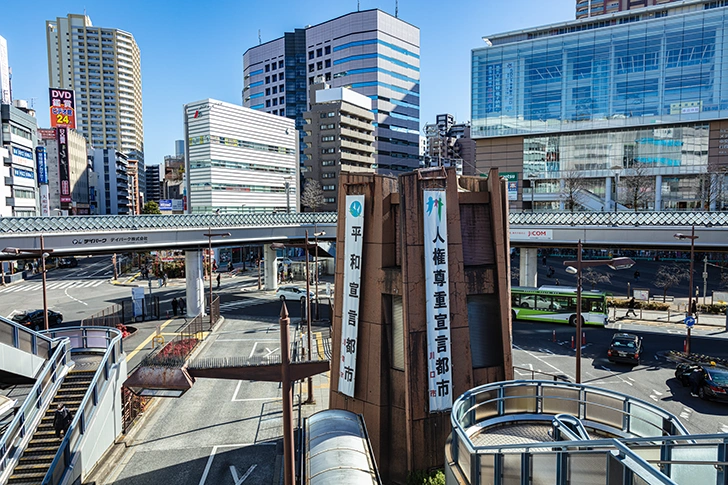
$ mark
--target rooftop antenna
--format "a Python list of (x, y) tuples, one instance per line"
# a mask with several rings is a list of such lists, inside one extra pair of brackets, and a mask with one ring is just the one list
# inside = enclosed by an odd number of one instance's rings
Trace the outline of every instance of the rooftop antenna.
[(357, 0), (357, 12), (361, 11), (360, 10), (360, 0)]
[(395, 0), (395, 18), (398, 18), (398, 0)]
[(258, 29), (258, 35), (259, 45), (263, 44), (262, 43), (261, 36), (261, 31), (262, 30)]

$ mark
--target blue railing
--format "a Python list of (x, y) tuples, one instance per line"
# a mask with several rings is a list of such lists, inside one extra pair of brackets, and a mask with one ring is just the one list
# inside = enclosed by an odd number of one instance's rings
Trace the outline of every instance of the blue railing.
[(52, 344), (52, 339), (31, 330), (24, 326), (0, 316), (0, 342), (9, 346), (40, 357), (44, 359), (50, 358), (50, 352)]
[(100, 398), (103, 394), (112, 374), (111, 367), (117, 364), (123, 353), (123, 345), (121, 332), (115, 329), (98, 327), (77, 327), (79, 328), (61, 329), (50, 332), (53, 337), (62, 337), (68, 339), (73, 350), (86, 352), (104, 349), (104, 355), (84, 397), (61, 443), (58, 451), (42, 483), (44, 485), (55, 485), (61, 483), (80, 447), (88, 426), (95, 414)]

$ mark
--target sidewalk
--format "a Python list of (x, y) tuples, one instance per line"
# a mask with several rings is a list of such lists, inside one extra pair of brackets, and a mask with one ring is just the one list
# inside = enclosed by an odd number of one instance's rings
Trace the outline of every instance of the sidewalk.
[[(627, 308), (618, 308), (609, 310), (610, 322), (644, 322), (667, 323), (684, 326), (685, 313), (671, 310), (669, 312), (665, 311), (647, 310), (636, 309), (637, 317), (626, 317)], [(696, 326), (706, 326), (713, 327), (728, 328), (726, 321), (728, 317), (718, 314), (704, 314), (698, 313), (696, 320)], [(615, 309), (616, 311), (616, 319), (615, 316)]]

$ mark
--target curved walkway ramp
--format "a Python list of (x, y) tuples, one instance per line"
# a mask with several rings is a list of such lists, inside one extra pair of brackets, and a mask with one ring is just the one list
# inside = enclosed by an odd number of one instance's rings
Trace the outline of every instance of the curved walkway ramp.
[(728, 439), (727, 435), (691, 435), (675, 416), (649, 403), (623, 394), (585, 385), (547, 381), (507, 381), (480, 386), (462, 395), (454, 404), (451, 416), (453, 430), (445, 450), (447, 484), (485, 484), (524, 483), (558, 485), (575, 484), (699, 484), (726, 484), (726, 450)]
[[(118, 330), (104, 327), (69, 327), (39, 334), (52, 340), (51, 356), (36, 377), (35, 384), (0, 440), (0, 483), (53, 485), (74, 483), (86, 475), (122, 430), (121, 415), (121, 384), (126, 376), (126, 362), (122, 345), (121, 334)], [(56, 437), (53, 427), (53, 414), (57, 404), (63, 402), (73, 414), (73, 420), (63, 439)]]

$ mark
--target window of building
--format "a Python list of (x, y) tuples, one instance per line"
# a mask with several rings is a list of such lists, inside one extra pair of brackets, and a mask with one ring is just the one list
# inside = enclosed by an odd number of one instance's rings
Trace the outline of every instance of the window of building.
[(324, 51), (325, 49), (325, 54), (327, 55), (331, 53), (331, 47), (332, 46), (328, 45), (326, 47), (325, 45)]
[(283, 108), (279, 110), (280, 117), (281, 116), (285, 116), (285, 109)]
[(331, 154), (335, 153), (335, 148), (323, 148), (321, 151), (322, 154)]
[(284, 104), (285, 98), (286, 97), (280, 97), (279, 99), (279, 103), (282, 104)]
[(278, 115), (278, 110), (273, 110), (272, 113), (274, 115)]
[(284, 84), (280, 84), (282, 85), (279, 85), (279, 90), (281, 93), (284, 92)]
[(266, 108), (269, 108), (271, 106), (271, 102), (270, 100), (266, 100), (265, 105), (266, 103)]
[(272, 88), (272, 92), (273, 94), (277, 94), (277, 87), (275, 86), (273, 87)]
[(271, 94), (271, 90), (270, 88), (266, 88), (265, 92), (266, 96), (269, 96)]
[(317, 70), (319, 70), (323, 69), (323, 63), (324, 62), (320, 61), (318, 62), (317, 63)]
[(314, 79), (313, 77), (309, 77), (309, 81), (308, 84), (311, 85), (313, 84)]
[(315, 68), (314, 64), (309, 64), (308, 69), (309, 74), (310, 72), (314, 72)]
[(326, 68), (330, 68), (331, 66), (331, 59), (326, 59), (324, 62)]
[(270, 83), (270, 76), (266, 76), (265, 79), (265, 83), (268, 84)]
[(276, 98), (275, 97), (272, 101), (273, 106), (277, 106), (278, 102), (278, 99)]
[(331, 74), (332, 73), (329, 72), (325, 73), (325, 79), (326, 81), (330, 81), (331, 79)]
[(322, 136), (321, 139), (322, 142), (331, 142), (335, 141), (335, 136), (333, 135), (325, 135), (327, 136)]
[[(330, 124), (324, 124), (320, 125), (320, 130), (325, 130), (334, 129), (336, 125), (332, 123)], [(322, 117), (324, 117), (323, 115)]]
[(278, 63), (278, 68), (281, 69), (284, 67), (284, 61), (282, 60), (281, 59)]
[(334, 117), (336, 116), (336, 112), (328, 112), (327, 115), (327, 117)]
[(323, 50), (322, 48), (318, 48), (316, 51), (316, 57), (321, 57), (323, 54)]
[(322, 161), (321, 162), (321, 166), (333, 166), (335, 165), (335, 161), (333, 160), (324, 160)]
[(336, 202), (336, 198), (334, 197), (325, 197), (324, 199), (324, 203), (334, 203)]
[(272, 77), (271, 81), (273, 82), (277, 82), (278, 78), (277, 74), (273, 74)]
[(325, 179), (331, 179), (336, 177), (336, 173), (334, 172), (323, 172), (322, 174), (322, 178)]
[(314, 51), (309, 51), (308, 54), (308, 59), (314, 59)]
[(270, 66), (271, 65), (267, 64), (265, 66), (265, 72), (269, 72), (270, 70)]
[(327, 191), (332, 191), (336, 190), (336, 185), (324, 185), (322, 188), (322, 190)]

